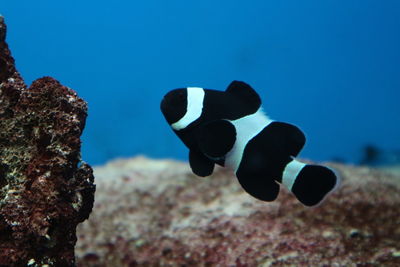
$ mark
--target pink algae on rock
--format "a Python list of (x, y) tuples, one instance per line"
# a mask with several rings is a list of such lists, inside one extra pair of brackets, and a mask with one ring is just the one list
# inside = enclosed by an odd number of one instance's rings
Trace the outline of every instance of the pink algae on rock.
[(342, 175), (342, 186), (317, 208), (307, 208), (301, 205), (289, 192), (282, 190), (277, 200), (269, 203), (256, 200), (243, 191), (234, 175), (219, 167), (211, 177), (201, 178), (194, 176), (186, 163), (167, 160), (153, 160), (140, 157), (126, 160), (116, 160), (94, 170), (97, 182), (96, 201), (91, 218), (78, 227), (77, 266), (400, 266), (400, 177), (367, 168), (354, 167), (337, 164), (328, 164)]
[(76, 225), (87, 219), (93, 206), (95, 189), (93, 173), (90, 166), (80, 161), (80, 136), (84, 128), (87, 114), (87, 104), (72, 90), (62, 85), (53, 78), (45, 77), (37, 80), (28, 88), (17, 71), (6, 41), (6, 27), (3, 17), (0, 17), (0, 266), (75, 266), (74, 248), (76, 241)]

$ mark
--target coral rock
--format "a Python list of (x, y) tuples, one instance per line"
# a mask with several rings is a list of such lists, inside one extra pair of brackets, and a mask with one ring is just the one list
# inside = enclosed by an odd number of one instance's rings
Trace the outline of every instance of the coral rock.
[(75, 266), (74, 249), (76, 241), (76, 225), (87, 219), (93, 206), (95, 186), (91, 167), (80, 161), (80, 137), (84, 127), (87, 114), (87, 104), (72, 90), (62, 85), (53, 78), (45, 77), (37, 80), (28, 88), (15, 68), (14, 61), (5, 42), (5, 20), (0, 16), (0, 266), (45, 266)]
[(308, 208), (301, 205), (292, 194), (282, 189), (277, 200), (273, 202), (263, 202), (253, 198), (243, 191), (233, 173), (219, 167), (211, 177), (201, 178), (194, 176), (187, 163), (137, 158), (115, 161), (94, 170), (97, 184), (96, 202), (90, 219), (78, 226), (77, 259), (78, 266), (400, 266), (400, 177), (369, 169), (329, 164), (342, 174), (342, 184), (340, 189), (333, 193), (318, 207)]

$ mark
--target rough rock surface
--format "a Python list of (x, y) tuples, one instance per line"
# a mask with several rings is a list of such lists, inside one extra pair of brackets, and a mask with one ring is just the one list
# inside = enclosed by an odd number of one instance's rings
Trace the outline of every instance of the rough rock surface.
[(75, 266), (74, 249), (76, 241), (76, 225), (88, 218), (93, 205), (95, 188), (93, 182), (93, 174), (90, 166), (80, 161), (80, 136), (83, 130), (87, 114), (87, 105), (75, 92), (49, 77), (38, 79), (28, 89), (17, 70), (5, 40), (6, 30), (4, 19), (0, 16), (0, 266)]
[(217, 169), (213, 176), (205, 178), (194, 177), (186, 163), (164, 160), (157, 161), (141, 157), (133, 159), (113, 161), (94, 170), (97, 184), (96, 201), (93, 212), (89, 220), (78, 226), (77, 259), (78, 266), (400, 266), (400, 177), (371, 169), (331, 164), (342, 175), (342, 186), (317, 208), (304, 208), (288, 191), (282, 190), (277, 200), (269, 203), (256, 200), (243, 191), (233, 174), (223, 169)]

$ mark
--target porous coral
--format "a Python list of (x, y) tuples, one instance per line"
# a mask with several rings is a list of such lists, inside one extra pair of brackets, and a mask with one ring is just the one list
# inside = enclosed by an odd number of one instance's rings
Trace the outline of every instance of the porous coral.
[(74, 250), (77, 224), (87, 219), (93, 206), (95, 189), (93, 173), (90, 166), (80, 160), (80, 136), (84, 128), (87, 114), (87, 104), (72, 90), (62, 85), (53, 78), (45, 77), (37, 80), (28, 88), (17, 71), (9, 49), (5, 41), (6, 29), (3, 17), (0, 17), (0, 266), (41, 266), (45, 264), (53, 266), (75, 266)]

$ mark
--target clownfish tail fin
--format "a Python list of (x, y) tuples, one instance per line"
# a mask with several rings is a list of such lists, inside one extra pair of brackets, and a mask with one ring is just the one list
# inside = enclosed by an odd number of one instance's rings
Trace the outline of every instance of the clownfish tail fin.
[(296, 160), (292, 160), (286, 167), (282, 178), (282, 182), (296, 197), (300, 202), (306, 206), (314, 206), (320, 203), (326, 196), (337, 188), (340, 182), (339, 178), (333, 170), (327, 167), (319, 165), (314, 165), (302, 163)]

